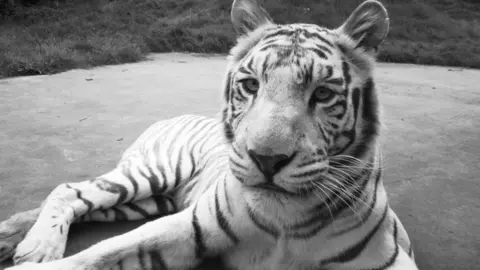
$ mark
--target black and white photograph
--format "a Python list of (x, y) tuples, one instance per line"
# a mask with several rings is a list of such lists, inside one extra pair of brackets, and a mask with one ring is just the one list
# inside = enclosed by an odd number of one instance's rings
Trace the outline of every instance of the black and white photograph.
[(0, 0), (0, 270), (480, 270), (480, 0)]

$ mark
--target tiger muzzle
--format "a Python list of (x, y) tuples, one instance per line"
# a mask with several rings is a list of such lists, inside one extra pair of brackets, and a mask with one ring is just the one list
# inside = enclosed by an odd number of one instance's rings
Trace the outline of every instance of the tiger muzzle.
[(273, 176), (279, 172), (283, 168), (289, 164), (294, 158), (295, 154), (290, 155), (282, 154), (265, 155), (257, 153), (255, 150), (248, 150), (248, 154), (258, 168), (265, 176), (268, 182), (273, 181)]

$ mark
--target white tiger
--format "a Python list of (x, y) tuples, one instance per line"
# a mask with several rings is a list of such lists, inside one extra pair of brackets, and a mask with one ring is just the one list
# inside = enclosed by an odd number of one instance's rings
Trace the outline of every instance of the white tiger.
[[(147, 130), (125, 153), (115, 169), (93, 180), (59, 185), (47, 198), (41, 208), (16, 215), (0, 225), (0, 255), (2, 259), (13, 256), (16, 265), (7, 270), (182, 269), (194, 268), (206, 258), (219, 257), (229, 269), (253, 270), (258, 269), (311, 269), (352, 270), (371, 269), (408, 270), (417, 269), (407, 233), (390, 207), (382, 181), (380, 151), (378, 145), (380, 119), (378, 99), (373, 77), (376, 48), (387, 35), (389, 24), (387, 12), (378, 1), (367, 1), (360, 5), (339, 28), (332, 30), (309, 24), (276, 25), (265, 10), (254, 0), (235, 0), (231, 15), (233, 25), (239, 36), (236, 46), (231, 50), (224, 87), (224, 107), (221, 121), (204, 117), (188, 115), (158, 122)], [(102, 241), (75, 255), (62, 259), (70, 225), (74, 222), (128, 220), (141, 219), (155, 215), (165, 215), (128, 233)]]

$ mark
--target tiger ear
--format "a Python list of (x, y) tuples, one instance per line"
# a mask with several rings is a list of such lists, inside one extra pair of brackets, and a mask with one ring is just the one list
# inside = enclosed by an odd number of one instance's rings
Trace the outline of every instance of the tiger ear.
[(384, 6), (380, 2), (373, 0), (368, 0), (363, 3), (355, 10), (338, 30), (342, 33), (348, 36), (356, 43), (356, 47), (362, 47), (367, 51), (372, 49), (376, 50), (381, 42), (384, 40), (387, 35), (389, 28), (389, 19), (388, 14)]
[(238, 36), (245, 35), (263, 25), (274, 23), (270, 16), (261, 6), (256, 0), (235, 0), (233, 3), (231, 13), (231, 18), (233, 26)]

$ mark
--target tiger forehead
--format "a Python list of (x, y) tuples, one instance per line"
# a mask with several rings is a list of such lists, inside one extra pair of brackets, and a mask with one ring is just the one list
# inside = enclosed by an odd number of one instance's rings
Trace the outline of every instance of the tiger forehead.
[(332, 39), (339, 36), (335, 32), (327, 28), (321, 27), (316, 25), (308, 24), (290, 24), (286, 25), (278, 25), (275, 27), (270, 28), (266, 30), (262, 39), (263, 40), (274, 38), (278, 40), (282, 39), (289, 39), (301, 42), (320, 40), (330, 45), (331, 46)]
[[(330, 80), (329, 79), (341, 77), (341, 74), (336, 74), (342, 58), (342, 54), (337, 45), (338, 39), (338, 34), (331, 30), (316, 25), (306, 24), (291, 24), (287, 25), (276, 25), (263, 30), (262, 36), (243, 58), (239, 63), (237, 73), (258, 77), (267, 82), (274, 77), (283, 76), (279, 74), (274, 76), (276, 68), (288, 68), (288, 73), (292, 75), (293, 82), (302, 87), (307, 87), (313, 82)], [(339, 85), (343, 82), (337, 79), (332, 82)]]
[[(335, 56), (338, 49), (335, 43), (336, 34), (329, 30), (318, 26), (303, 24), (293, 24), (289, 25), (282, 25), (266, 30), (263, 37), (241, 63), (238, 71), (241, 73), (261, 75), (266, 82), (276, 68), (289, 67), (294, 80), (298, 84), (305, 86), (315, 80), (327, 80), (331, 78), (337, 65)], [(334, 84), (340, 84), (342, 83), (335, 79)]]
[(290, 49), (300, 51), (307, 49), (308, 50), (312, 50), (318, 53), (320, 57), (326, 59), (329, 54), (330, 56), (335, 48), (336, 48), (335, 43), (336, 38), (338, 38), (337, 34), (326, 28), (323, 28), (315, 25), (301, 24), (292, 24), (288, 25), (280, 25), (274, 28), (271, 28), (265, 31), (264, 35), (257, 45), (260, 51), (274, 48), (279, 49), (282, 47), (287, 47)]

